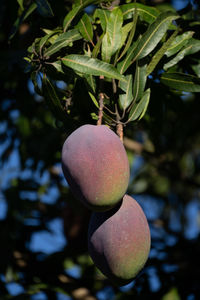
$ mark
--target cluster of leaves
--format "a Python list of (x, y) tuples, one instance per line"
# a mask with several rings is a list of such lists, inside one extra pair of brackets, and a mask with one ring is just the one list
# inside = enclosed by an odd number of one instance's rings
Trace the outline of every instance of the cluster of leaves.
[[(84, 81), (89, 97), (95, 105), (91, 114), (94, 119), (98, 119), (97, 112), (100, 104), (98, 100), (100, 92), (104, 94), (104, 121), (110, 125), (120, 123), (124, 125), (132, 121), (140, 120), (146, 112), (150, 97), (151, 80), (160, 80), (165, 85), (175, 90), (189, 92), (200, 92), (200, 80), (198, 76), (198, 62), (195, 55), (200, 49), (200, 41), (195, 36), (195, 32), (186, 28), (182, 24), (187, 15), (180, 16), (170, 7), (160, 9), (138, 3), (129, 3), (116, 6), (115, 1), (114, 3), (91, 0), (76, 0), (72, 8), (64, 18), (63, 25), (52, 30), (43, 28), (45, 35), (36, 39), (28, 49), (29, 55), (25, 58), (32, 66), (32, 78), (37, 92), (44, 96), (57, 119), (67, 123), (67, 116), (75, 117), (72, 107), (71, 94), (75, 90), (78, 79)], [(194, 62), (192, 69), (193, 74), (189, 75), (187, 70), (181, 66), (181, 61), (188, 55)], [(67, 83), (68, 87), (61, 93), (57, 89), (52, 81), (56, 76)], [(42, 90), (38, 88), (37, 74), (39, 73), (43, 84)], [(197, 25), (193, 22), (192, 26)], [(72, 97), (75, 103), (76, 99)]]

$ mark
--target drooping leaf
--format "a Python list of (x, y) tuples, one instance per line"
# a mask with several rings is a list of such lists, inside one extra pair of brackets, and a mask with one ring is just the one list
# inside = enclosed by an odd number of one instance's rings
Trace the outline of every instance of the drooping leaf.
[(72, 29), (58, 36), (58, 37), (52, 45), (48, 48), (46, 50), (44, 54), (47, 58), (48, 57), (54, 54), (60, 50), (64, 47), (68, 46), (71, 42), (73, 42), (82, 38), (80, 34), (77, 29)]
[(49, 79), (45, 76), (44, 75), (42, 82), (42, 88), (43, 94), (48, 105), (55, 118), (65, 123), (67, 115), (62, 105), (58, 95), (56, 89)]
[(62, 68), (62, 64), (61, 61), (54, 61), (56, 62), (52, 62), (51, 65), (54, 66), (57, 71), (63, 74), (64, 74), (64, 72)]
[(50, 17), (54, 16), (52, 9), (48, 1), (46, 0), (35, 0), (35, 1), (37, 5), (38, 10), (41, 15), (45, 17)]
[(32, 72), (30, 77), (34, 86), (34, 89), (37, 94), (42, 95), (42, 92), (38, 84), (38, 72), (34, 71)]
[(80, 20), (77, 26), (79, 31), (84, 39), (88, 41), (94, 46), (93, 41), (93, 29), (89, 16), (85, 13), (81, 19)]
[(199, 77), (200, 77), (200, 61), (199, 63), (192, 65), (191, 66), (195, 74)]
[(160, 13), (156, 8), (148, 6), (138, 3), (132, 3), (128, 4), (125, 4), (120, 6), (120, 7), (122, 11), (124, 20), (133, 18), (132, 17), (135, 12), (136, 9), (136, 7), (141, 20), (146, 22), (150, 24), (154, 22)]
[(144, 115), (147, 109), (149, 103), (150, 97), (150, 89), (147, 89), (144, 93), (141, 99), (135, 102), (132, 107), (129, 114), (128, 121), (128, 122), (138, 120), (136, 119), (140, 120)]
[(78, 72), (85, 74), (90, 74), (96, 76), (102, 76), (100, 75), (110, 78), (114, 78), (120, 80), (125, 80), (123, 75), (120, 74), (112, 65), (105, 62), (102, 62), (101, 60), (82, 55), (71, 54), (63, 58), (62, 59), (63, 64), (73, 69)]
[(112, 56), (119, 48), (121, 44), (122, 33), (122, 29), (123, 18), (121, 10), (119, 8), (115, 8), (111, 13), (108, 20), (106, 28), (106, 33), (103, 38), (102, 45), (102, 59), (107, 62), (110, 62), (110, 60)]
[(174, 58), (164, 65), (164, 70), (166, 70), (175, 65), (186, 56), (189, 55), (193, 54), (199, 51), (200, 51), (200, 41), (195, 39), (191, 38), (187, 43), (185, 47), (182, 48), (182, 49)]
[(149, 75), (155, 68), (161, 59), (164, 55), (166, 51), (173, 42), (176, 37), (176, 36), (178, 33), (178, 28), (167, 40), (167, 41), (163, 43), (162, 47), (158, 50), (152, 58), (150, 63), (149, 64), (147, 68), (147, 75)]
[(15, 35), (19, 27), (22, 23), (24, 21), (28, 18), (28, 16), (32, 14), (33, 12), (37, 7), (36, 3), (31, 3), (33, 4), (30, 4), (16, 20), (11, 30), (11, 32), (9, 36), (9, 40), (11, 40)]
[(161, 77), (161, 82), (166, 85), (173, 89), (188, 92), (200, 92), (200, 78), (191, 75), (187, 75), (183, 73), (178, 73), (178, 72), (176, 73), (163, 73)]
[(51, 37), (56, 33), (52, 31), (52, 32), (48, 34), (41, 38), (40, 42), (39, 43), (39, 49), (41, 55), (41, 53), (43, 48), (50, 38)]
[(133, 98), (132, 89), (133, 91), (133, 79), (132, 75), (127, 75), (126, 77), (126, 81), (120, 82), (119, 87), (126, 93), (124, 94), (119, 95), (119, 105), (121, 109), (125, 110), (130, 104)]
[(140, 65), (140, 64), (138, 61), (136, 64), (136, 68), (134, 77), (133, 92), (133, 102), (137, 102), (141, 97), (144, 91), (146, 83), (147, 76), (146, 71), (146, 65)]
[(94, 19), (98, 18), (100, 20), (100, 24), (102, 28), (103, 32), (107, 31), (106, 30), (106, 25), (107, 25), (110, 14), (110, 11), (108, 10), (100, 9), (96, 9), (93, 16)]
[(133, 56), (134, 61), (142, 58), (146, 56), (155, 48), (162, 38), (168, 29), (172, 21), (178, 18), (178, 16), (171, 12), (164, 12), (159, 15), (155, 22), (154, 22), (149, 26), (147, 30), (143, 35), (134, 51)]
[(176, 36), (176, 37), (169, 48), (168, 47), (167, 51), (164, 53), (169, 57), (177, 53), (181, 48), (187, 44), (189, 39), (193, 36), (194, 32), (193, 31), (189, 31), (187, 32), (186, 32), (180, 35)]
[(94, 94), (96, 90), (96, 84), (94, 76), (86, 74), (84, 74), (84, 77), (86, 81), (88, 88), (88, 90), (91, 90)]

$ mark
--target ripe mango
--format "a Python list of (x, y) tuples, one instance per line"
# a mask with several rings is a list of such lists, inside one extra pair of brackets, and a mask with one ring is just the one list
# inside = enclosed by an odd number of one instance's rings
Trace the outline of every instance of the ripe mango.
[(128, 283), (134, 279), (135, 277), (143, 267), (147, 260), (150, 249), (150, 231), (146, 217), (141, 207), (132, 197), (125, 195), (120, 204), (115, 207), (111, 210), (106, 212), (93, 212), (90, 220), (88, 232), (88, 247), (89, 253), (95, 264), (105, 276), (109, 278), (113, 283), (120, 286)]
[(109, 209), (116, 205), (121, 199), (125, 193), (128, 186), (130, 171), (129, 164), (125, 149), (118, 136), (110, 129), (104, 125), (83, 125), (73, 132), (66, 140), (62, 149), (62, 167), (64, 175), (74, 195), (84, 203), (89, 208), (96, 211), (104, 211)]

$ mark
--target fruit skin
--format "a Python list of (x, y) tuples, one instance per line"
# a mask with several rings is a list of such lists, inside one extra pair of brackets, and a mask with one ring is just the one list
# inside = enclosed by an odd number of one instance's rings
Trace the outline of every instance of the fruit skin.
[(66, 140), (63, 146), (62, 153), (62, 167), (64, 175), (74, 195), (84, 203), (89, 208), (96, 211), (104, 211), (110, 209), (118, 203), (125, 193), (128, 186), (130, 171), (129, 164), (125, 149), (118, 136), (110, 129), (104, 125), (83, 125), (73, 132)]
[(151, 240), (149, 226), (145, 215), (142, 209), (135, 199), (125, 194), (122, 201), (118, 206), (107, 212), (98, 212), (92, 213), (89, 225), (88, 234), (88, 247), (89, 253), (95, 264), (101, 271), (106, 276), (116, 285), (120, 286), (128, 283), (134, 279), (134, 278), (143, 267), (147, 260), (150, 249)]

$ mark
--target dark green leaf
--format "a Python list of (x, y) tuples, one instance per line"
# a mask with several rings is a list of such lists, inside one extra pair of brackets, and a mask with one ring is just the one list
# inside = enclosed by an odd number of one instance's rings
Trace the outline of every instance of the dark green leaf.
[(35, 0), (35, 1), (37, 5), (38, 10), (41, 15), (45, 17), (50, 17), (54, 16), (52, 9), (48, 1), (46, 0)]
[(110, 62), (110, 60), (113, 54), (118, 50), (121, 45), (122, 33), (122, 28), (123, 18), (121, 10), (119, 8), (115, 8), (111, 13), (107, 23), (106, 29), (106, 33), (103, 38), (102, 45), (102, 59), (107, 62)]
[(84, 77), (87, 83), (88, 89), (92, 91), (94, 94), (96, 91), (96, 84), (94, 76), (86, 74), (85, 73)]
[(133, 102), (137, 102), (141, 97), (144, 91), (146, 83), (147, 76), (146, 73), (146, 65), (140, 65), (137, 61), (136, 65), (136, 69), (134, 78), (133, 91)]
[(125, 4), (120, 6), (121, 9), (123, 13), (123, 16), (124, 20), (133, 18), (132, 17), (135, 12), (136, 9), (136, 7), (141, 20), (146, 22), (150, 24), (154, 22), (160, 13), (156, 8), (152, 7), (137, 3), (131, 3), (129, 4)]
[(147, 109), (149, 103), (150, 97), (150, 89), (147, 89), (144, 93), (140, 101), (135, 102), (133, 105), (131, 110), (129, 114), (128, 122), (133, 121), (138, 119), (139, 120), (143, 117)]
[(133, 59), (134, 61), (142, 58), (146, 56), (155, 48), (162, 38), (168, 29), (172, 21), (178, 18), (178, 16), (171, 12), (164, 12), (159, 15), (155, 22), (151, 24), (140, 40), (133, 54)]
[(63, 58), (62, 57), (62, 62), (67, 66), (73, 69), (78, 72), (85, 74), (90, 74), (96, 76), (102, 76), (100, 75), (110, 78), (114, 78), (120, 80), (125, 80), (123, 76), (111, 65), (107, 63), (100, 60), (88, 57), (89, 56), (71, 54)]
[(64, 47), (68, 46), (71, 42), (73, 42), (82, 38), (80, 34), (77, 29), (73, 29), (66, 32), (64, 33), (58, 36), (58, 37), (55, 41), (49, 48), (47, 48), (44, 54), (46, 57), (50, 56), (54, 54), (60, 50)]
[(54, 114), (55, 118), (61, 121), (65, 122), (67, 117), (67, 114), (64, 109), (62, 105), (58, 95), (56, 89), (49, 79), (45, 76), (44, 75), (42, 82), (42, 88), (43, 94), (48, 105), (53, 114)]
[(187, 92), (200, 92), (200, 78), (191, 75), (187, 75), (183, 73), (163, 73), (161, 77), (161, 82), (166, 85), (176, 90), (179, 90)]
[(176, 36), (176, 37), (169, 48), (168, 47), (167, 51), (164, 53), (169, 57), (177, 53), (181, 48), (187, 44), (189, 39), (193, 36), (194, 32), (193, 31), (189, 31), (187, 32), (186, 32), (180, 35)]
[(127, 75), (126, 77), (126, 81), (120, 82), (119, 87), (126, 93), (124, 94), (119, 95), (119, 104), (121, 109), (125, 110), (130, 104), (133, 98), (132, 89), (133, 91), (133, 79), (132, 75)]
[(152, 58), (150, 63), (149, 64), (147, 68), (147, 75), (149, 75), (155, 68), (161, 59), (164, 55), (166, 51), (173, 42), (176, 37), (176, 36), (178, 32), (178, 28), (168, 39), (167, 41), (163, 43), (162, 47), (158, 50)]
[(185, 47), (183, 48), (182, 49), (174, 58), (164, 65), (164, 70), (166, 70), (175, 65), (186, 56), (189, 55), (193, 54), (199, 51), (200, 51), (200, 41), (195, 39), (191, 38), (187, 43)]
[(38, 85), (38, 72), (35, 71), (31, 73), (31, 76), (30, 76), (34, 86), (35, 92), (40, 95), (42, 95), (42, 92), (39, 86)]
[(10, 34), (9, 39), (10, 41), (13, 38), (22, 22), (26, 20), (31, 13), (37, 8), (37, 5), (34, 3), (31, 4), (31, 5), (26, 8), (23, 12), (20, 17), (18, 17), (14, 24)]
[(129, 49), (125, 58), (125, 59), (117, 64), (117, 68), (122, 75), (128, 68), (132, 63), (132, 61), (135, 49), (136, 48), (139, 41), (139, 37), (138, 40), (132, 44), (132, 45)]
[(93, 41), (93, 29), (89, 16), (85, 13), (81, 19), (80, 20), (77, 26), (83, 38), (88, 41), (94, 46), (92, 39)]

